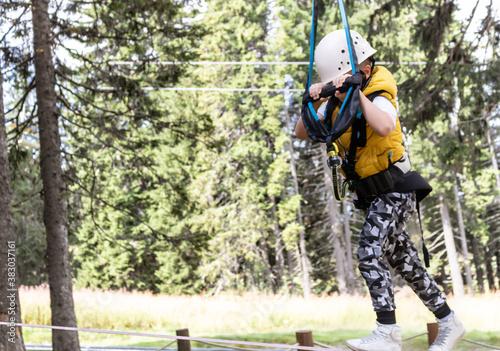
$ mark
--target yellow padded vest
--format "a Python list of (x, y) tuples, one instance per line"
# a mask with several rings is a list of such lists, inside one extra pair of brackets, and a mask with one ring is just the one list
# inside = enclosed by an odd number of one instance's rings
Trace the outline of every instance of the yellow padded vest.
[[(366, 125), (366, 146), (357, 148), (356, 157), (355, 171), (362, 179), (378, 173), (389, 168), (389, 158), (393, 163), (402, 158), (406, 148), (402, 145), (403, 138), (399, 118), (397, 116), (395, 130), (386, 137), (381, 137), (376, 134), (367, 122)], [(363, 92), (365, 96), (380, 90), (385, 91), (379, 95), (388, 98), (397, 110), (396, 98), (397, 94), (397, 85), (392, 75), (385, 67), (379, 66), (375, 66), (372, 71), (371, 79), (368, 85)], [(349, 150), (352, 131), (352, 126), (336, 141), (339, 148), (341, 155), (344, 159)], [(332, 115), (332, 124), (338, 113), (340, 106), (337, 106)]]

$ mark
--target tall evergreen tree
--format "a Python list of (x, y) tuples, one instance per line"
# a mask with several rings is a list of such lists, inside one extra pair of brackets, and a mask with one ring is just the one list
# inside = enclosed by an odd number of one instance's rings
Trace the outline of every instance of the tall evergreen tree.
[(193, 58), (195, 41), (201, 29), (191, 23), (196, 11), (186, 2), (173, 2), (168, 0), (150, 1), (137, 0), (132, 2), (98, 1), (82, 4), (72, 3), (67, 10), (75, 16), (84, 16), (82, 21), (60, 22), (60, 36), (76, 41), (87, 49), (83, 53), (66, 46), (67, 51), (78, 64), (74, 67), (63, 63), (58, 71), (60, 99), (68, 111), (64, 116), (71, 152), (67, 154), (70, 165), (71, 188), (83, 210), (75, 229), (80, 245), (75, 255), (79, 285), (106, 288), (121, 288), (170, 292), (194, 292), (199, 284), (192, 274), (197, 265), (202, 240), (190, 232), (187, 223), (192, 204), (187, 192), (197, 139), (209, 126), (206, 117), (194, 106), (188, 106), (177, 99), (166, 98), (167, 94), (157, 89), (170, 86), (178, 80), (183, 71), (181, 65), (162, 65), (160, 61), (184, 61)]
[[(3, 96), (3, 75), (0, 69), (0, 229), (0, 275), (2, 278), (0, 284), (0, 321), (11, 323), (11, 325), (4, 325), (0, 326), (0, 332), (2, 335), (0, 342), (0, 349), (7, 351), (24, 351), (25, 349), (21, 328), (13, 325), (16, 323), (21, 323), (21, 313), (18, 289), (19, 278), (17, 265), (18, 259), (16, 247), (17, 240), (14, 230), (14, 220), (12, 208), (12, 194), (10, 176), (10, 172), (7, 143), (7, 134), (5, 124), (5, 120)], [(1, 61), (0, 59), (0, 67), (2, 67)]]
[[(256, 91), (248, 92), (220, 94), (206, 94), (204, 98), (214, 116), (214, 132), (210, 159), (214, 172), (211, 176), (204, 175), (203, 187), (210, 190), (210, 195), (203, 199), (199, 216), (210, 239), (200, 270), (205, 279), (220, 288), (251, 288), (275, 290), (288, 279), (283, 278), (285, 256), (287, 261), (301, 262), (300, 267), (309, 265), (302, 260), (288, 260), (290, 253), (296, 250), (307, 260), (294, 236), (301, 231), (290, 232), (288, 213), (297, 211), (297, 198), (286, 192), (290, 176), (287, 161), (289, 154), (286, 148), (287, 135), (283, 130), (285, 119), (281, 108), (283, 97), (272, 92)], [(269, 3), (264, 2), (247, 3), (239, 1), (231, 3), (210, 1), (202, 21), (214, 31), (203, 38), (200, 47), (201, 59), (209, 61), (273, 61), (278, 50), (276, 46), (272, 47), (273, 38), (270, 30), (274, 24)], [(237, 64), (231, 67), (217, 68), (203, 68), (193, 71), (197, 84), (209, 86), (216, 82), (216, 88), (274, 88), (281, 77), (274, 72), (274, 66), (265, 64), (247, 65)], [(309, 279), (306, 275), (301, 283), (305, 295), (310, 291)]]
[[(35, 78), (40, 136), (40, 157), (44, 199), (44, 220), (47, 236), (47, 246), (46, 257), (51, 299), (52, 324), (58, 326), (76, 327), (76, 319), (72, 291), (72, 278), (69, 254), (67, 213), (64, 192), (65, 187), (63, 178), (61, 148), (61, 141), (59, 131), (59, 114), (56, 103), (57, 99), (55, 88), (55, 74), (52, 50), (51, 30), (48, 0), (37, 0), (32, 2), (33, 30), (33, 43)], [(79, 350), (78, 332), (62, 330), (52, 330), (52, 341), (54, 350)]]

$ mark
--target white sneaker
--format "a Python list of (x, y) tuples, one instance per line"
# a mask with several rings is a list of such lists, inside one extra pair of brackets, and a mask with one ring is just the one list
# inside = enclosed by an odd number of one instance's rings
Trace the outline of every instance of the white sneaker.
[(346, 341), (346, 345), (352, 350), (359, 351), (401, 351), (402, 344), (401, 329), (398, 325), (384, 325), (377, 322), (378, 328), (370, 335), (358, 339), (354, 339)]
[(430, 346), (429, 351), (450, 351), (453, 347), (459, 340), (463, 338), (466, 332), (461, 322), (453, 311), (447, 318), (446, 320), (441, 320), (437, 319), (439, 330), (438, 334), (434, 343)]

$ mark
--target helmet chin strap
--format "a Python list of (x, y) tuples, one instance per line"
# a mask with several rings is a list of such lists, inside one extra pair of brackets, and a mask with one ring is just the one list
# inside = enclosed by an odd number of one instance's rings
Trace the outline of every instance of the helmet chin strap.
[(361, 87), (361, 91), (365, 90), (366, 88), (370, 82), (372, 77), (371, 76), (366, 79), (366, 75), (362, 74), (363, 76), (363, 81)]

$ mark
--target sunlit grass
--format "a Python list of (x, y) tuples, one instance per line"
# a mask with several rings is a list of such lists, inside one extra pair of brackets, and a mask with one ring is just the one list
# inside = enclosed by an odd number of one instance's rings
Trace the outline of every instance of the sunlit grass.
[[(233, 294), (213, 296), (178, 296), (156, 295), (145, 292), (103, 291), (79, 290), (74, 292), (75, 306), (79, 328), (85, 328), (132, 331), (173, 335), (176, 329), (189, 328), (191, 336), (228, 338), (253, 341), (294, 343), (296, 330), (312, 329), (316, 340), (332, 344), (338, 343), (348, 338), (360, 336), (374, 329), (374, 315), (369, 298), (365, 296), (333, 296), (313, 297), (307, 300), (296, 296), (282, 296), (247, 293), (239, 295)], [(459, 299), (449, 298), (449, 303), (462, 320), (470, 335), (484, 342), (500, 344), (500, 294), (484, 294)], [(426, 331), (426, 323), (434, 322), (434, 317), (409, 289), (405, 288), (396, 295), (398, 324), (403, 328), (403, 338)], [(20, 291), (23, 323), (50, 325), (50, 308), (49, 291), (47, 287), (29, 288), (22, 287)], [(170, 341), (164, 340), (86, 333), (80, 333), (81, 345), (160, 346)], [(29, 344), (50, 344), (51, 333), (47, 330), (24, 328), (25, 342)], [(410, 344), (417, 345), (426, 343), (426, 337), (421, 337)], [(475, 349), (471, 347), (462, 350)]]

